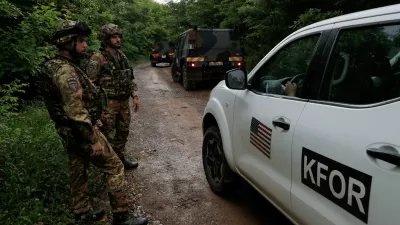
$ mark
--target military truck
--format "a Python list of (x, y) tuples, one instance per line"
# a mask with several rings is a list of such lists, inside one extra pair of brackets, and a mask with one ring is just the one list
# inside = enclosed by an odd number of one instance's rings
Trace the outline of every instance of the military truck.
[(236, 26), (234, 29), (199, 28), (195, 27), (185, 31), (179, 35), (175, 47), (175, 53), (171, 67), (171, 71), (172, 79), (176, 82), (182, 82), (185, 90), (191, 90), (195, 89), (198, 82), (202, 81), (223, 80), (224, 78), (225, 72), (231, 69), (244, 67), (244, 60), (239, 31)]
[(150, 55), (150, 61), (152, 66), (155, 67), (157, 63), (165, 62), (170, 64), (171, 66), (172, 59), (174, 55), (174, 48), (173, 50), (174, 45), (172, 42), (166, 41), (158, 41), (160, 42), (155, 42), (152, 47), (152, 51)]

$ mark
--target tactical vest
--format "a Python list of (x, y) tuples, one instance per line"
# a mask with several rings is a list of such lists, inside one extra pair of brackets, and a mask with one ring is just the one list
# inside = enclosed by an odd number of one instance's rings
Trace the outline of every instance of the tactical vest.
[(108, 52), (102, 50), (102, 54), (106, 60), (102, 65), (100, 73), (101, 73), (99, 81), (99, 85), (106, 91), (108, 98), (113, 99), (119, 99), (124, 100), (129, 98), (132, 92), (133, 78), (134, 80), (133, 68), (129, 67), (128, 59), (121, 52), (121, 59), (117, 63), (112, 56), (110, 56)]
[(102, 112), (107, 107), (107, 96), (104, 90), (94, 85), (89, 79), (84, 71), (71, 61), (61, 56), (57, 56), (56, 58), (48, 60), (42, 70), (39, 78), (41, 94), (43, 97), (51, 118), (57, 125), (71, 127), (72, 124), (62, 106), (62, 100), (60, 91), (53, 83), (53, 73), (66, 64), (70, 65), (75, 68), (77, 75), (78, 73), (79, 80), (82, 90), (82, 98), (85, 109), (88, 110), (91, 122), (95, 124), (100, 117)]

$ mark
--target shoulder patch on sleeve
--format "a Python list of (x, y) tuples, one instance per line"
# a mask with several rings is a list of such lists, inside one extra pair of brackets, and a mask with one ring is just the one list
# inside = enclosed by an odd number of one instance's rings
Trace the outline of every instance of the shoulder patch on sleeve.
[(87, 71), (90, 72), (96, 71), (97, 68), (99, 64), (99, 61), (95, 60), (90, 60), (88, 63), (87, 67)]
[(71, 90), (76, 91), (80, 89), (80, 86), (78, 82), (76, 77), (78, 76), (75, 74), (73, 74), (73, 76), (67, 79), (68, 85)]

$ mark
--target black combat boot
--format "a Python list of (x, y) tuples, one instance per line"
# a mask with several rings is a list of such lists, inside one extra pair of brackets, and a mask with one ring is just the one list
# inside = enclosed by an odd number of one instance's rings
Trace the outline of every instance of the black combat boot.
[(130, 161), (125, 158), (126, 157), (122, 157), (120, 158), (123, 163), (125, 171), (126, 170), (130, 170), (134, 169), (138, 167), (138, 160), (134, 158), (134, 160)]
[(87, 224), (91, 222), (94, 222), (99, 221), (103, 219), (105, 215), (105, 211), (103, 210), (96, 211), (90, 210), (90, 211), (78, 214), (75, 214), (75, 221), (82, 224)]
[(148, 219), (143, 217), (135, 217), (132, 215), (126, 214), (124, 215), (113, 215), (113, 225), (147, 225), (148, 221)]

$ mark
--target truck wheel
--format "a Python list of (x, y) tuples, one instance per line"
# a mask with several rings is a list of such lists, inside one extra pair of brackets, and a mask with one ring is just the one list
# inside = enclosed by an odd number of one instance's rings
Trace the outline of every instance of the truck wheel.
[(188, 66), (184, 65), (182, 71), (182, 81), (184, 89), (188, 91), (196, 89), (196, 82), (194, 81), (189, 81), (187, 78), (187, 67)]
[(212, 191), (219, 195), (227, 194), (234, 190), (240, 179), (236, 173), (231, 170), (225, 158), (222, 142), (222, 140), (219, 129), (215, 126), (210, 126), (206, 131), (203, 139), (202, 154), (203, 167), (205, 174), (207, 180), (209, 184)]
[(173, 65), (171, 67), (171, 76), (174, 82), (180, 82), (181, 78), (182, 77), (178, 75), (177, 72), (176, 64), (174, 62)]

